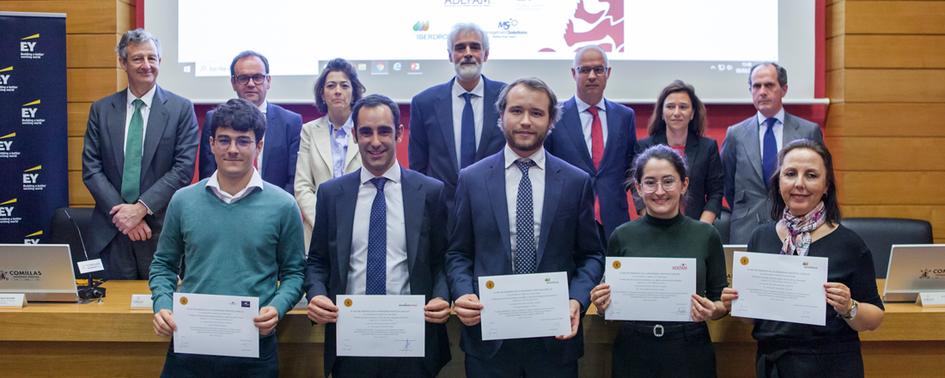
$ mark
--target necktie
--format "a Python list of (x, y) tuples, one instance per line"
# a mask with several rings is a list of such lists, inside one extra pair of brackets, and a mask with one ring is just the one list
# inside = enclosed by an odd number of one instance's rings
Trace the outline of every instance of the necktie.
[(769, 118), (765, 121), (766, 129), (763, 139), (762, 168), (763, 178), (766, 188), (769, 184), (769, 181), (776, 169), (777, 153), (778, 150), (773, 128), (777, 120), (776, 118)]
[(376, 186), (377, 191), (372, 204), (370, 215), (367, 256), (366, 281), (366, 295), (382, 295), (386, 294), (386, 253), (387, 249), (386, 242), (386, 203), (384, 195), (384, 186), (386, 182), (386, 178), (382, 177), (376, 177), (370, 181)]
[(131, 103), (134, 107), (133, 113), (128, 128), (124, 156), (121, 190), (121, 194), (126, 203), (133, 203), (137, 201), (140, 194), (140, 179), (143, 137), (143, 118), (140, 110), (144, 103), (141, 99), (136, 99)]
[(467, 92), (462, 95), (465, 101), (465, 104), (462, 112), (461, 125), (461, 138), (460, 161), (460, 169), (464, 168), (473, 163), (475, 159), (476, 148), (475, 133), (475, 123), (471, 100), (474, 94)]
[[(599, 116), (599, 108), (593, 106), (588, 108), (588, 112), (592, 115), (591, 134), (591, 155), (595, 170), (598, 170), (604, 154), (604, 145), (601, 120)], [(598, 223), (602, 224), (600, 212), (599, 198), (595, 192), (594, 212), (595, 218)]]
[(522, 177), (518, 189), (516, 204), (516, 249), (513, 261), (514, 262), (513, 273), (520, 274), (535, 273), (537, 270), (537, 248), (534, 233), (533, 196), (531, 182), (528, 175), (529, 168), (537, 165), (532, 160), (519, 160), (515, 163), (522, 173)]

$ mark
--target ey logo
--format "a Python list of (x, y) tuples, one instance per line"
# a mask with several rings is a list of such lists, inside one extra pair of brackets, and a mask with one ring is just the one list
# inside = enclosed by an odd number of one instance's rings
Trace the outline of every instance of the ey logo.
[(12, 150), (13, 139), (16, 135), (16, 131), (6, 135), (0, 136), (0, 152), (6, 152)]
[(14, 207), (13, 205), (17, 203), (17, 199), (14, 198), (7, 201), (0, 203), (0, 217), (11, 217), (13, 213)]
[(23, 106), (21, 109), (21, 117), (24, 119), (31, 119), (35, 118), (39, 108), (34, 106), (41, 104), (41, 100), (39, 99), (23, 104)]
[(34, 52), (36, 46), (38, 42), (36, 41), (31, 41), (38, 39), (41, 34), (37, 33), (23, 38), (21, 38), (20, 44), (20, 52), (30, 53)]
[(0, 68), (0, 85), (7, 85), (8, 81), (11, 76), (12, 75), (7, 72), (12, 72), (14, 68), (13, 66), (9, 66), (4, 68)]
[(43, 229), (29, 234), (25, 236), (24, 240), (24, 244), (39, 244), (40, 240), (40, 235), (41, 237), (44, 233)]
[(38, 165), (24, 171), (23, 176), (23, 181), (22, 179), (23, 184), (37, 184), (39, 177), (39, 172), (42, 168), (42, 165)]

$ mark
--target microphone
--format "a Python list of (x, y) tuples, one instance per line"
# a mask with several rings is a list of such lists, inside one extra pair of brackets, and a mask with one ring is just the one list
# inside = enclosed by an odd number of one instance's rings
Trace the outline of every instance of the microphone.
[[(85, 300), (96, 299), (104, 297), (106, 289), (98, 287), (98, 285), (94, 283), (92, 274), (90, 271), (87, 278), (87, 285), (78, 287), (78, 294), (81, 299)], [(86, 261), (90, 260), (87, 251), (81, 229), (77, 223), (66, 208), (62, 208), (64, 213), (70, 221), (74, 228), (79, 238), (85, 260)]]

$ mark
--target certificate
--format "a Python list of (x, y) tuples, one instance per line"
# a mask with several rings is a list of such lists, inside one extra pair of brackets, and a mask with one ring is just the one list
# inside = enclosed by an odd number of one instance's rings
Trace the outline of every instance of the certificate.
[(478, 281), (480, 300), (483, 306), (481, 313), (482, 340), (498, 340), (567, 335), (571, 333), (567, 274), (563, 272), (491, 276), (481, 276)]
[(606, 257), (605, 281), (611, 286), (611, 303), (605, 311), (605, 320), (660, 321), (690, 321), (691, 295), (697, 292), (696, 279), (697, 264), (695, 258), (664, 258)]
[(826, 319), (826, 297), (824, 285), (827, 281), (828, 259), (821, 257), (791, 256), (787, 255), (744, 252), (735, 252), (733, 256), (733, 286), (738, 292), (739, 298), (732, 302), (732, 316), (780, 321), (824, 326)]
[(259, 358), (259, 333), (252, 320), (259, 314), (258, 297), (252, 297), (196, 294), (186, 293), (173, 293), (173, 318), (177, 328), (173, 335), (174, 353), (184, 353), (208, 355)]
[(380, 357), (423, 357), (425, 352), (425, 340), (424, 295), (338, 295), (336, 299), (339, 308), (336, 332), (338, 356)]

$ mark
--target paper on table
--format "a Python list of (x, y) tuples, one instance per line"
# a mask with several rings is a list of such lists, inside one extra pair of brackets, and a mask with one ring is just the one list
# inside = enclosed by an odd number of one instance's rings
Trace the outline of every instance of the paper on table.
[(817, 325), (824, 326), (826, 321), (826, 297), (824, 285), (827, 281), (828, 259), (823, 257), (796, 256), (746, 252), (735, 252), (733, 256), (733, 286), (738, 292), (739, 298), (732, 302), (732, 316)]
[(424, 295), (337, 295), (336, 302), (339, 309), (337, 324), (337, 356), (382, 357), (423, 357), (425, 353)]
[(173, 293), (173, 317), (178, 329), (174, 333), (174, 352), (178, 353), (259, 358), (259, 333), (252, 320), (259, 314), (258, 297), (252, 297), (215, 295), (183, 293)]
[(605, 281), (611, 286), (611, 303), (605, 312), (605, 320), (660, 321), (690, 321), (691, 295), (697, 291), (696, 280), (697, 263), (695, 258), (655, 258), (633, 257), (606, 257)]
[(496, 340), (567, 335), (571, 333), (567, 274), (563, 272), (493, 276), (479, 276), (479, 294), (482, 305), (481, 320), (482, 336), (483, 340)]

